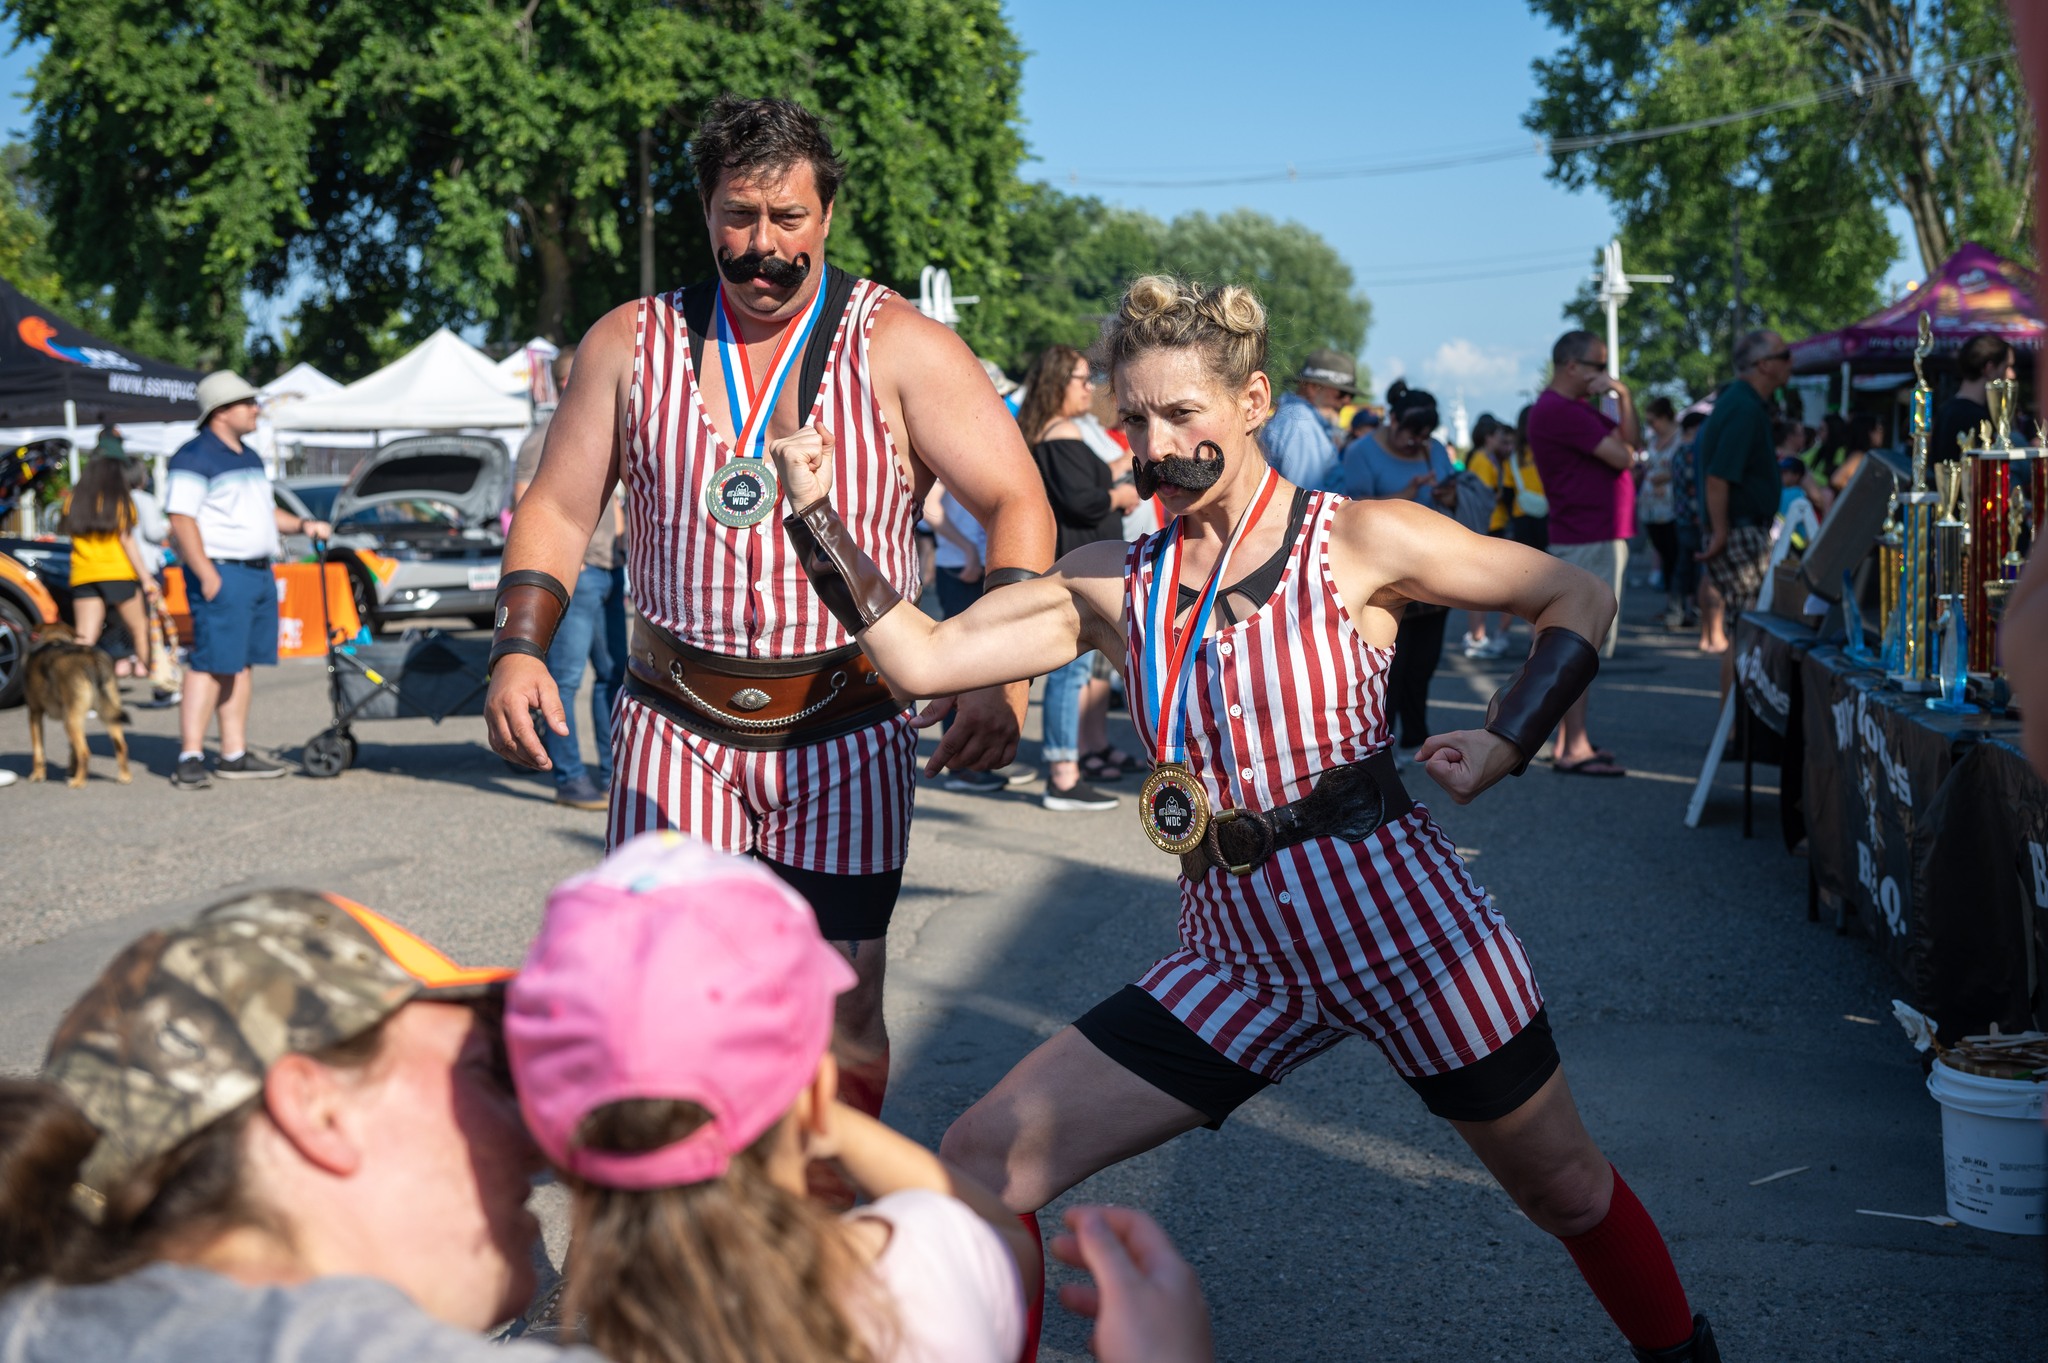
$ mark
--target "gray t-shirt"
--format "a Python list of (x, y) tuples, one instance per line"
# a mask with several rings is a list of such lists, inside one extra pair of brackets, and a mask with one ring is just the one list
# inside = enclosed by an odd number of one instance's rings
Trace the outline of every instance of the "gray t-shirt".
[(108, 1283), (84, 1286), (32, 1283), (0, 1298), (0, 1358), (10, 1363), (386, 1363), (603, 1363), (594, 1351), (521, 1341), (496, 1344), (430, 1317), (390, 1283), (362, 1277), (326, 1277), (293, 1287), (249, 1287), (203, 1269), (159, 1262)]
[[(584, 560), (586, 566), (610, 570), (616, 563), (616, 529), (613, 509), (609, 504), (601, 515), (586, 549)], [(515, 463), (514, 484), (530, 484), (536, 475), (552, 416), (552, 412), (542, 418), (522, 442)]]

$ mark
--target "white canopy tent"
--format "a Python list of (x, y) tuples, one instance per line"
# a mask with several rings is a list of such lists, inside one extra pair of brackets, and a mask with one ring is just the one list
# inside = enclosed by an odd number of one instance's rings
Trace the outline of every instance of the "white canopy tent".
[(289, 432), (367, 431), (378, 432), (405, 429), (495, 431), (526, 428), (531, 422), (531, 403), (486, 356), (444, 327), (391, 365), (326, 396), (308, 398), (278, 412), (276, 423), (281, 439)]

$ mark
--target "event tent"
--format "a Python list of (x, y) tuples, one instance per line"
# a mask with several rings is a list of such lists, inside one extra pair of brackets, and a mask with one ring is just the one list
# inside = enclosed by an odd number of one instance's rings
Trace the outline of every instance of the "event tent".
[(2020, 350), (2038, 348), (2048, 334), (2039, 305), (2038, 283), (2032, 272), (1976, 243), (1965, 243), (1928, 281), (1902, 299), (1854, 325), (1808, 338), (1792, 345), (1794, 373), (1831, 373), (1845, 366), (1856, 372), (1909, 370), (1917, 338), (1920, 313), (1931, 315), (1934, 353), (1952, 353), (1972, 336), (1986, 333), (1999, 335)]
[(531, 423), (530, 400), (485, 356), (444, 327), (391, 365), (327, 395), (308, 398), (279, 409), (273, 418), (281, 439), (287, 432), (441, 430), (523, 428)]
[(560, 352), (558, 347), (542, 337), (535, 337), (497, 363), (496, 367), (501, 376), (509, 383), (526, 392), (537, 406), (552, 405), (560, 400), (553, 381), (551, 363)]
[(287, 404), (325, 396), (341, 390), (343, 385), (311, 365), (302, 361), (260, 388), (266, 411), (277, 411)]
[(195, 421), (198, 415), (195, 392), (199, 373), (142, 357), (58, 320), (49, 310), (0, 279), (0, 427), (28, 427), (65, 425), (94, 426), (106, 421), (139, 422)]

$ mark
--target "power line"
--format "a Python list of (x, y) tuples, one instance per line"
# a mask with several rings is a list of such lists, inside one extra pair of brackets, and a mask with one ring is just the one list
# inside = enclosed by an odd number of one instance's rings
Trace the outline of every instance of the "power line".
[(1491, 163), (1529, 156), (1562, 155), (1639, 143), (1733, 124), (1813, 105), (1866, 96), (2016, 55), (2010, 49), (1921, 69), (1909, 69), (1866, 79), (1859, 77), (1841, 85), (1751, 108), (1647, 129), (1619, 130), (1566, 138), (1532, 138), (1527, 142), (1462, 152), (1448, 151), (1388, 162), (1306, 167), (1293, 164), (1267, 171), (1187, 177), (1121, 177), (1068, 173), (1068, 184), (1087, 187), (1170, 189), (1209, 188), (1277, 183), (1304, 183), (1394, 176)]

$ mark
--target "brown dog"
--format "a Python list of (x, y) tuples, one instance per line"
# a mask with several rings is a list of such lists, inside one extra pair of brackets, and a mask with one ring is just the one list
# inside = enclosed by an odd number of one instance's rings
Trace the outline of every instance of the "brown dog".
[(43, 626), (36, 634), (23, 678), (32, 745), (31, 783), (45, 780), (44, 714), (48, 711), (60, 716), (70, 742), (72, 755), (70, 787), (82, 787), (86, 784), (89, 755), (84, 728), (88, 712), (96, 708), (112, 740), (118, 763), (117, 781), (126, 784), (132, 780), (122, 725), (128, 722), (119, 696), (113, 660), (99, 648), (77, 644), (70, 628), (60, 622)]

